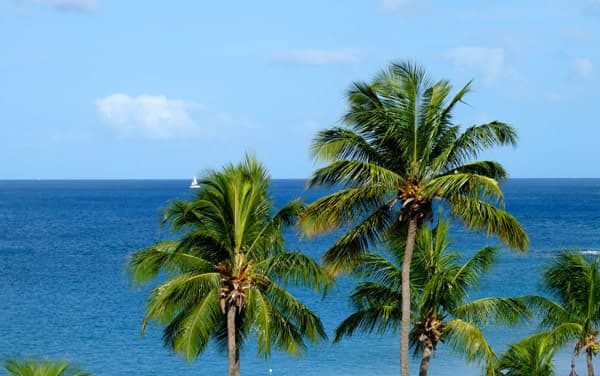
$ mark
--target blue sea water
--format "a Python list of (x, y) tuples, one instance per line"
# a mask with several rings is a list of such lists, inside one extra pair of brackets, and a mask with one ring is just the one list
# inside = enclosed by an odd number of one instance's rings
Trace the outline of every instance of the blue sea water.
[[(171, 235), (159, 223), (162, 208), (172, 199), (191, 197), (187, 180), (167, 181), (0, 181), (0, 359), (15, 356), (35, 356), (41, 358), (72, 360), (97, 375), (226, 375), (226, 358), (212, 347), (194, 362), (189, 363), (162, 347), (160, 327), (150, 326), (144, 338), (139, 332), (148, 288), (133, 288), (128, 281), (125, 267), (128, 254)], [(600, 180), (590, 179), (514, 179), (504, 185), (508, 209), (522, 222), (532, 241), (528, 254), (517, 255), (506, 249), (472, 297), (518, 295), (538, 292), (542, 267), (558, 251), (569, 247), (591, 252), (600, 249)], [(250, 345), (242, 355), (242, 374), (247, 375), (399, 375), (399, 335), (395, 333), (385, 336), (361, 335), (334, 345), (327, 342), (309, 349), (300, 360), (277, 352), (268, 360), (258, 358)], [(320, 314), (329, 333), (352, 311), (346, 300), (353, 282), (348, 278), (341, 278), (337, 286), (325, 300), (310, 291), (296, 290), (302, 300)], [(467, 367), (462, 359), (450, 354), (441, 344), (430, 366), (430, 375), (479, 375), (477, 367)], [(323, 193), (319, 191), (304, 192), (304, 182), (299, 180), (274, 180), (272, 187), (273, 196), (278, 206), (300, 195), (311, 201)], [(467, 255), (487, 244), (500, 244), (496, 239), (470, 233), (459, 223), (452, 226), (453, 247)], [(515, 328), (488, 328), (485, 333), (498, 353), (508, 344), (535, 331), (535, 322)], [(290, 246), (318, 258), (335, 239), (334, 235), (299, 240), (291, 231), (287, 235)], [(571, 353), (566, 349), (555, 357), (558, 374), (568, 374)], [(585, 368), (584, 358), (575, 361), (581, 374)]]

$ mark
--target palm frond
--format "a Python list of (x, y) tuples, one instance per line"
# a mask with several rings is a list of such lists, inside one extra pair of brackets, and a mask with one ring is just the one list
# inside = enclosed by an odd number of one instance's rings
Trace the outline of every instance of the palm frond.
[(379, 163), (381, 159), (377, 150), (361, 135), (349, 129), (339, 127), (335, 127), (330, 129), (319, 131), (312, 144), (311, 150), (314, 157), (320, 161), (355, 160)]
[(467, 322), (483, 326), (494, 324), (513, 325), (523, 321), (531, 317), (531, 313), (525, 304), (519, 298), (510, 298), (488, 297), (469, 302), (460, 306), (453, 310), (453, 314), (457, 317)]
[(367, 253), (371, 247), (381, 242), (386, 234), (385, 232), (392, 224), (395, 218), (394, 214), (386, 206), (378, 210), (357, 225), (352, 228), (343, 235), (324, 253), (323, 258), (326, 266), (331, 273), (335, 274), (352, 271), (355, 266), (359, 265), (365, 253)]
[(266, 276), (271, 276), (274, 280), (281, 281), (285, 287), (289, 284), (296, 286), (303, 286), (315, 289), (318, 291), (323, 291), (334, 282), (321, 266), (313, 259), (299, 252), (283, 252), (257, 263), (256, 269), (260, 271)]
[(446, 326), (446, 344), (455, 352), (465, 358), (468, 363), (475, 362), (481, 367), (487, 376), (495, 375), (495, 370), (496, 356), (494, 352), (481, 331), (477, 326), (471, 323), (463, 321), (459, 319), (455, 319), (448, 322)]
[(3, 365), (9, 375), (14, 376), (89, 376), (93, 374), (78, 369), (70, 363), (65, 361), (42, 361), (34, 359), (7, 359)]
[(143, 284), (155, 279), (161, 270), (168, 273), (187, 272), (192, 270), (201, 271), (211, 271), (215, 267), (212, 263), (194, 255), (188, 253), (175, 251), (179, 248), (179, 243), (174, 241), (163, 241), (143, 250), (135, 252), (130, 258), (128, 262), (128, 270), (131, 281), (135, 284)]
[(502, 210), (480, 199), (470, 197), (463, 195), (452, 196), (448, 201), (452, 215), (462, 220), (469, 229), (483, 230), (489, 235), (497, 235), (499, 239), (512, 248), (518, 251), (523, 251), (527, 249), (529, 245), (529, 240), (526, 233), (520, 224), (513, 216)]
[(331, 186), (337, 184), (342, 184), (353, 187), (377, 187), (381, 190), (390, 190), (393, 192), (400, 184), (402, 180), (396, 173), (376, 164), (360, 161), (344, 160), (340, 160), (331, 163), (324, 167), (317, 169), (307, 184), (307, 188), (318, 186)]
[(396, 331), (400, 328), (401, 316), (401, 309), (396, 306), (378, 306), (359, 311), (352, 314), (341, 323), (335, 331), (334, 342), (338, 342), (344, 337), (350, 337), (358, 330), (364, 332), (382, 334), (389, 331)]

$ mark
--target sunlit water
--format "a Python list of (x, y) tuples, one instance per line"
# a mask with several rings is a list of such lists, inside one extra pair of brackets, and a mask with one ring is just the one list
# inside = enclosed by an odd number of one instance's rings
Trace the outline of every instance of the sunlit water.
[[(189, 181), (0, 181), (0, 357), (32, 356), (73, 360), (97, 375), (216, 375), (226, 374), (226, 358), (212, 347), (192, 364), (162, 347), (159, 327), (151, 326), (143, 339), (140, 335), (140, 325), (144, 312), (147, 288), (135, 289), (128, 282), (125, 270), (126, 259), (130, 253), (169, 236), (168, 232), (159, 226), (160, 211), (171, 199), (190, 197)], [(558, 250), (575, 247), (591, 253), (600, 248), (600, 180), (513, 180), (504, 185), (508, 208), (523, 224), (531, 239), (531, 248), (527, 254), (518, 256), (506, 250), (472, 297), (517, 295), (538, 292), (542, 267)], [(257, 358), (254, 345), (246, 347), (242, 356), (242, 374), (247, 375), (399, 375), (399, 334), (393, 333), (384, 336), (361, 335), (334, 345), (327, 342), (311, 348), (299, 359), (277, 353), (267, 360)], [(330, 335), (338, 323), (351, 312), (347, 298), (353, 283), (349, 278), (343, 278), (325, 300), (311, 291), (297, 290), (299, 298), (319, 313)], [(463, 360), (447, 352), (441, 344), (430, 366), (430, 375), (478, 375), (477, 367), (466, 367)], [(273, 195), (278, 206), (300, 195), (311, 201), (321, 192), (304, 192), (304, 181), (280, 180), (273, 183)], [(471, 234), (457, 223), (452, 230), (453, 246), (467, 255), (487, 244), (498, 244), (497, 240)], [(485, 333), (499, 353), (507, 344), (535, 331), (535, 322), (514, 329), (490, 328)], [(334, 239), (334, 235), (299, 241), (291, 231), (288, 235), (290, 246), (318, 258)], [(567, 349), (557, 355), (555, 361), (558, 374), (568, 374), (571, 354)], [(579, 374), (585, 370), (584, 358), (576, 361)], [(417, 363), (416, 359), (412, 365), (415, 374)]]

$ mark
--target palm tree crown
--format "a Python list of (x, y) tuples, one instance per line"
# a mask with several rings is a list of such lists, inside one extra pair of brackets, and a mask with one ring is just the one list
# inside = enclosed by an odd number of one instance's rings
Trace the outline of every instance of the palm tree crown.
[(498, 361), (497, 368), (497, 374), (501, 376), (523, 376), (527, 375), (544, 376), (554, 376), (556, 373), (552, 361), (556, 351), (556, 347), (552, 342), (551, 336), (547, 333), (539, 333), (526, 338), (518, 343), (509, 345), (509, 347), (502, 355)]
[(16, 359), (10, 359), (4, 362), (4, 367), (10, 376), (90, 376), (91, 373), (84, 372), (72, 366), (69, 362), (59, 361), (18, 360)]
[(542, 317), (541, 327), (551, 328), (549, 334), (553, 339), (554, 346), (563, 346), (574, 339), (576, 343), (574, 349), (576, 355), (583, 351), (586, 355), (587, 369), (588, 376), (594, 376), (592, 359), (599, 351), (598, 329), (600, 325), (600, 274), (598, 270), (600, 263), (600, 256), (596, 256), (590, 259), (580, 252), (570, 251), (565, 251), (555, 258), (544, 274), (544, 287), (556, 298), (556, 302), (542, 297), (533, 296), (529, 297), (527, 303), (538, 309)]
[[(434, 231), (424, 226), (418, 231), (415, 247), (415, 258), (412, 263), (411, 284), (413, 291), (413, 325), (410, 334), (411, 343), (416, 355), (421, 355), (420, 375), (427, 375), (431, 356), (441, 342), (446, 343), (456, 352), (464, 356), (468, 362), (475, 361), (481, 364), (488, 375), (493, 375), (496, 360), (495, 355), (479, 328), (492, 322), (513, 324), (530, 314), (524, 304), (515, 298), (484, 298), (468, 302), (468, 291), (477, 286), (482, 273), (486, 272), (495, 259), (497, 248), (485, 246), (462, 264), (460, 260), (460, 253), (449, 251), (448, 221), (439, 218)], [(357, 311), (341, 323), (336, 332), (336, 341), (345, 336), (351, 336), (355, 330), (377, 331), (396, 330), (400, 327), (401, 310), (400, 269), (404, 249), (396, 243), (389, 243), (395, 260), (391, 261), (380, 255), (366, 254), (359, 270), (370, 280), (361, 284), (353, 292), (352, 299)]]
[(292, 201), (273, 216), (273, 205), (268, 195), (269, 179), (266, 170), (252, 157), (247, 157), (242, 164), (226, 166), (222, 172), (211, 171), (199, 182), (200, 188), (195, 199), (188, 201), (175, 201), (165, 211), (165, 221), (170, 223), (174, 232), (181, 235), (181, 240), (161, 242), (149, 248), (135, 252), (129, 263), (132, 281), (145, 282), (155, 279), (160, 270), (172, 276), (150, 292), (144, 327), (150, 318), (165, 325), (163, 336), (165, 345), (191, 359), (201, 354), (212, 338), (229, 354), (229, 375), (239, 375), (239, 350), (250, 334), (254, 334), (258, 343), (258, 353), (266, 358), (274, 347), (296, 355), (306, 349), (305, 338), (313, 342), (326, 337), (324, 329), (318, 316), (295, 298), (284, 287), (289, 284), (321, 289), (327, 281), (327, 275), (314, 260), (298, 252), (286, 251), (282, 235), (282, 227), (293, 223), (302, 206), (300, 201)]
[(439, 199), (446, 203), (453, 216), (459, 218), (470, 228), (498, 235), (500, 239), (514, 249), (522, 250), (528, 247), (528, 238), (517, 220), (505, 211), (503, 195), (498, 182), (508, 175), (499, 163), (492, 161), (473, 161), (481, 152), (494, 146), (515, 145), (517, 137), (513, 127), (497, 121), (468, 127), (461, 133), (461, 126), (453, 122), (452, 111), (470, 90), (470, 81), (451, 97), (452, 85), (447, 81), (430, 82), (422, 68), (410, 63), (393, 64), (377, 76), (371, 84), (360, 82), (354, 83), (347, 96), (349, 109), (343, 117), (346, 127), (336, 127), (319, 132), (313, 143), (312, 149), (316, 159), (329, 164), (316, 170), (309, 182), (309, 186), (326, 185), (341, 185), (342, 189), (312, 203), (303, 214), (302, 225), (309, 235), (347, 226), (351, 228), (323, 255), (327, 266), (334, 272), (351, 271), (368, 249), (384, 240), (393, 223), (398, 219), (407, 226), (402, 278), (404, 299), (401, 340), (401, 369), (404, 376), (408, 375), (408, 330), (410, 323), (410, 268), (416, 230), (423, 220), (431, 217), (433, 200)]

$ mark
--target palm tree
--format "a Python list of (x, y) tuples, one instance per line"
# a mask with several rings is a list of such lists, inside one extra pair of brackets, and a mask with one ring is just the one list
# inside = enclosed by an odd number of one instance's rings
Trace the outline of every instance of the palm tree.
[(454, 217), (459, 218), (471, 229), (484, 230), (489, 234), (497, 234), (502, 241), (514, 249), (523, 250), (528, 247), (528, 238), (516, 219), (504, 211), (503, 195), (498, 182), (508, 176), (502, 166), (495, 161), (473, 161), (481, 151), (500, 145), (516, 145), (516, 131), (509, 125), (495, 121), (486, 124), (470, 126), (461, 133), (461, 127), (452, 122), (452, 111), (470, 90), (470, 81), (453, 96), (449, 96), (453, 86), (447, 81), (430, 82), (422, 68), (407, 62), (392, 65), (378, 75), (372, 83), (356, 82), (347, 94), (349, 110), (343, 117), (346, 127), (335, 127), (319, 132), (313, 143), (312, 151), (316, 159), (330, 164), (315, 171), (307, 186), (342, 186), (341, 190), (326, 196), (312, 203), (303, 214), (302, 223), (307, 235), (350, 227), (324, 255), (324, 262), (333, 273), (351, 271), (369, 248), (380, 243), (396, 220), (407, 226), (402, 276), (401, 373), (408, 376), (408, 354), (410, 319), (410, 268), (417, 229), (424, 219), (431, 218), (433, 201), (439, 199), (445, 203)]
[[(432, 354), (440, 343), (445, 342), (454, 351), (464, 356), (468, 362), (476, 361), (482, 365), (488, 375), (493, 375), (496, 357), (479, 328), (492, 322), (513, 324), (530, 314), (525, 305), (515, 298), (501, 298), (491, 297), (468, 302), (468, 290), (477, 285), (482, 273), (486, 272), (495, 259), (497, 248), (484, 247), (463, 263), (459, 262), (461, 254), (449, 251), (448, 222), (440, 217), (433, 232), (427, 227), (420, 227), (415, 242), (415, 258), (412, 264), (411, 284), (413, 289), (414, 324), (410, 333), (410, 343), (416, 355), (421, 354), (420, 376), (427, 375)], [(343, 321), (337, 329), (334, 341), (338, 341), (345, 336), (350, 336), (357, 330), (381, 333), (388, 330), (397, 330), (400, 326), (401, 312), (401, 287), (399, 283), (404, 248), (394, 241), (390, 246), (394, 261), (389, 260), (378, 254), (366, 254), (359, 270), (369, 280), (359, 285), (352, 294), (352, 299), (357, 311)]]
[(528, 297), (526, 301), (530, 306), (538, 309), (542, 316), (541, 326), (552, 329), (553, 342), (558, 345), (564, 345), (572, 340), (576, 340), (574, 351), (577, 356), (581, 351), (585, 352), (587, 365), (587, 376), (594, 376), (594, 370), (592, 360), (600, 349), (598, 335), (598, 331), (600, 323), (600, 275), (598, 271), (600, 255), (589, 259), (580, 252), (570, 251), (565, 251), (555, 258), (544, 274), (544, 285), (549, 293), (555, 297), (557, 301), (535, 296)]
[(232, 376), (240, 374), (239, 351), (249, 335), (255, 334), (258, 345), (258, 354), (268, 358), (273, 347), (296, 355), (306, 350), (305, 338), (313, 342), (327, 337), (319, 317), (284, 288), (289, 284), (321, 289), (328, 280), (325, 272), (315, 261), (299, 252), (290, 252), (285, 249), (282, 233), (283, 226), (292, 224), (302, 206), (298, 200), (292, 202), (273, 215), (273, 206), (268, 193), (270, 181), (266, 169), (251, 156), (238, 165), (227, 165), (222, 172), (210, 171), (199, 182), (200, 187), (195, 198), (189, 201), (174, 201), (165, 211), (165, 221), (171, 224), (173, 232), (182, 237), (177, 241), (165, 241), (134, 253), (129, 262), (131, 279), (135, 282), (146, 282), (155, 279), (161, 270), (171, 276), (150, 292), (146, 317), (143, 321), (143, 331), (150, 319), (164, 325), (163, 338), (165, 345), (190, 360), (202, 353), (212, 338), (228, 355), (228, 374)]
[(548, 337), (548, 333), (538, 333), (527, 338), (515, 344), (509, 345), (509, 349), (503, 353), (498, 362), (497, 369), (500, 376), (553, 376), (556, 374), (552, 361), (557, 348), (552, 342), (550, 337)]
[(89, 376), (92, 374), (81, 371), (73, 367), (70, 363), (62, 361), (49, 361), (27, 360), (22, 360), (10, 359), (4, 362), (4, 368), (8, 371), (9, 375), (16, 376)]

